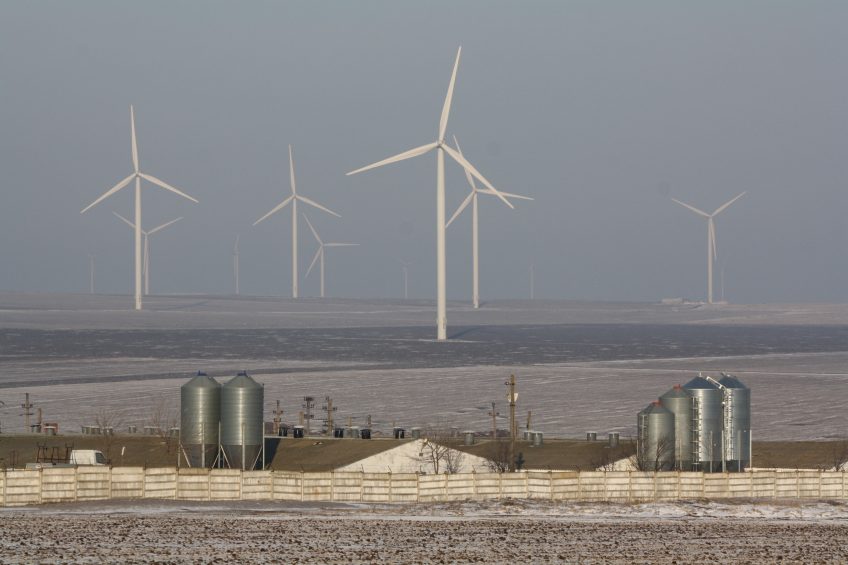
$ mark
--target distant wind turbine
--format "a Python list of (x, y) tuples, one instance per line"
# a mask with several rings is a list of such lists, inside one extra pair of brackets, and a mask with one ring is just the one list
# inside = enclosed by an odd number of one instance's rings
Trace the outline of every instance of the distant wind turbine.
[(234, 281), (235, 285), (235, 294), (237, 297), (240, 293), (239, 284), (239, 241), (240, 235), (236, 234), (233, 256)]
[(90, 294), (95, 294), (95, 255), (89, 253), (90, 281)]
[[(496, 193), (488, 189), (478, 189), (471, 174), (466, 170), (465, 172), (467, 180), (471, 188), (471, 192), (457, 209), (447, 223), (445, 227), (449, 227), (454, 221), (470, 203), (472, 207), (472, 299), (473, 308), (479, 308), (479, 236), (478, 203), (477, 197), (478, 193), (495, 195)], [(533, 200), (533, 198), (504, 192), (501, 192), (502, 195), (508, 198), (512, 198), (524, 200)], [(458, 152), (462, 155), (462, 151), (455, 135), (454, 140)]]
[(292, 153), (292, 146), (289, 144), (290, 175), (291, 195), (259, 219), (253, 225), (255, 226), (270, 216), (282, 209), (290, 203), (292, 204), (292, 298), (298, 298), (298, 230), (297, 202), (301, 201), (318, 209), (338, 217), (342, 216), (317, 203), (301, 195), (297, 194), (296, 189), (295, 177)]
[(672, 198), (674, 202), (686, 208), (707, 219), (708, 235), (707, 240), (707, 300), (709, 304), (713, 304), (713, 263), (717, 256), (716, 244), (715, 225), (714, 218), (740, 198), (746, 194), (746, 191), (743, 192), (719, 207), (711, 214), (703, 211), (676, 199)]
[(316, 263), (320, 258), (320, 297), (325, 298), (325, 248), (332, 247), (339, 247), (358, 246), (358, 243), (324, 243), (311, 223), (306, 215), (302, 214), (308, 226), (319, 245), (318, 249), (306, 273), (307, 278)]
[(436, 210), (437, 284), (437, 340), (447, 340), (446, 301), (445, 194), (444, 157), (446, 153), (511, 208), (514, 206), (470, 163), (457, 151), (450, 147), (445, 141), (445, 136), (458, 66), (461, 53), (461, 46), (457, 54), (440, 119), (437, 139), (432, 142), (347, 173), (351, 175), (392, 163), (423, 155), (435, 149), (437, 153)]
[(135, 220), (132, 224), (135, 230), (135, 310), (142, 310), (142, 233), (141, 226), (142, 222), (141, 201), (141, 178), (191, 201), (197, 203), (196, 199), (184, 193), (176, 188), (153, 176), (140, 171), (135, 127), (133, 106), (130, 106), (131, 120), (131, 150), (133, 166), (133, 173), (118, 183), (81, 211), (82, 214), (105, 199), (121, 190), (135, 180)]
[[(142, 230), (143, 238), (143, 267), (144, 289), (144, 295), (149, 295), (149, 236), (150, 236), (175, 223), (184, 218), (180, 217), (160, 225), (148, 231)], [(119, 218), (131, 228), (135, 228), (134, 224), (124, 217), (116, 212), (112, 213)]]
[(402, 267), (404, 295), (404, 299), (407, 300), (408, 298), (408, 270), (411, 265), (412, 264), (405, 261), (399, 261)]

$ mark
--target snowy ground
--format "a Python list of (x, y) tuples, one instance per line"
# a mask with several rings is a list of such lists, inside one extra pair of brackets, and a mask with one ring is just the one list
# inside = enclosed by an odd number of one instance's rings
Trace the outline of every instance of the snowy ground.
[(5, 432), (24, 430), (19, 405), (28, 391), (47, 421), (59, 421), (62, 430), (77, 430), (105, 411), (123, 425), (149, 423), (149, 414), (164, 401), (176, 413), (180, 386), (199, 368), (222, 378), (245, 368), (265, 385), (266, 415), (280, 399), (287, 421), (295, 422), (304, 396), (333, 396), (339, 422), (351, 415), (360, 426), (370, 414), (378, 430), (388, 431), (393, 422), (408, 427), (434, 424), (488, 431), (490, 402), (497, 401), (501, 413), (506, 414), (504, 381), (514, 372), (519, 380), (519, 415), (533, 410), (534, 427), (556, 437), (581, 437), (586, 431), (635, 433), (635, 413), (676, 383), (685, 383), (700, 371), (726, 371), (739, 375), (752, 389), (755, 440), (823, 439), (846, 436), (848, 428), (842, 400), (848, 396), (848, 307), (824, 305), (714, 306), (523, 301), (488, 303), (479, 312), (459, 304), (451, 304), (452, 341), (438, 344), (431, 339), (432, 303), (420, 302), (198, 297), (151, 297), (146, 312), (126, 311), (127, 296), (0, 294), (0, 402), (0, 425)]
[(116, 562), (136, 563), (257, 562), (340, 563), (382, 562), (387, 563), (509, 563), (526, 562), (605, 563), (832, 562), (848, 560), (848, 508), (845, 504), (693, 503), (627, 505), (558, 503), (517, 501), (402, 506), (375, 506), (358, 504), (210, 503), (148, 502), (89, 503), (0, 510), (0, 563), (60, 561), (71, 563)]

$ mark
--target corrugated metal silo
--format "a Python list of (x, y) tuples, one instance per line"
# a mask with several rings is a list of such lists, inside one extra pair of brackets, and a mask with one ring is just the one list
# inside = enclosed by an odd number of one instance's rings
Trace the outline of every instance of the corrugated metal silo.
[(723, 392), (714, 384), (699, 375), (682, 387), (694, 398), (692, 422), (692, 431), (694, 439), (693, 452), (693, 462), (697, 469), (704, 471), (721, 471), (722, 452), (723, 416)]
[(692, 469), (693, 463), (693, 452), (695, 441), (693, 434), (693, 398), (681, 385), (676, 385), (659, 398), (663, 407), (669, 410), (674, 415), (675, 427), (675, 468), (679, 470), (688, 471)]
[(663, 407), (659, 401), (655, 401), (637, 414), (637, 454), (640, 469), (648, 471), (665, 471), (672, 470), (674, 466), (674, 416), (671, 411)]
[(259, 461), (263, 440), (264, 388), (245, 372), (241, 372), (223, 385), (221, 393), (221, 445), (230, 468), (253, 469)]
[(725, 375), (718, 381), (724, 387), (725, 403), (724, 423), (725, 433), (725, 454), (728, 470), (733, 471), (740, 471), (750, 464), (751, 404), (750, 389), (734, 376), (730, 375)]
[(217, 454), (219, 442), (219, 426), (221, 411), (221, 384), (201, 371), (196, 376), (182, 386), (180, 391), (181, 407), (180, 441), (191, 467), (210, 467), (214, 464)]

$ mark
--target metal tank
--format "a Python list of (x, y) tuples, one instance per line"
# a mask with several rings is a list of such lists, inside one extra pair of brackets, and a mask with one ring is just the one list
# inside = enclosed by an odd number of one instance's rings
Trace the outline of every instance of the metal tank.
[(253, 469), (260, 463), (260, 457), (263, 441), (264, 388), (245, 372), (241, 372), (223, 385), (221, 392), (221, 430), (220, 437), (223, 453), (230, 468)]
[(660, 397), (661, 405), (674, 414), (675, 430), (675, 470), (690, 471), (693, 467), (693, 452), (695, 441), (693, 434), (693, 397), (680, 385), (676, 385)]
[(724, 414), (725, 446), (724, 451), (727, 469), (729, 471), (741, 471), (750, 466), (751, 410), (750, 389), (734, 376), (724, 374), (718, 382), (723, 386), (724, 398)]
[(640, 470), (649, 471), (665, 471), (672, 470), (674, 466), (674, 416), (672, 412), (662, 406), (658, 399), (637, 414), (637, 456)]
[(219, 425), (221, 413), (221, 385), (213, 378), (202, 372), (198, 372), (196, 376), (182, 386), (180, 392), (181, 403), (180, 408), (181, 417), (180, 430), (180, 441), (189, 465), (193, 467), (212, 467), (217, 457), (219, 441)]
[(723, 404), (723, 394), (721, 388), (700, 376), (693, 379), (682, 387), (694, 399), (692, 417), (693, 451), (693, 464), (696, 469), (710, 472), (722, 470)]

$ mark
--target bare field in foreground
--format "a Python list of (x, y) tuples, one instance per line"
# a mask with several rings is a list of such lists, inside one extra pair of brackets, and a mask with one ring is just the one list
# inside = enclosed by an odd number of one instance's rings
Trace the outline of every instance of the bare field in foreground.
[(518, 501), (494, 503), (463, 503), (388, 507), (382, 506), (327, 504), (260, 504), (98, 503), (40, 507), (33, 510), (0, 510), (0, 563), (60, 561), (70, 563), (108, 562), (147, 563), (287, 562), (292, 563), (517, 563), (522, 562), (599, 563), (755, 563), (780, 561), (798, 563), (844, 562), (848, 557), (848, 511), (843, 504), (812, 503), (800, 505), (695, 503), (627, 505), (586, 504), (576, 505)]

